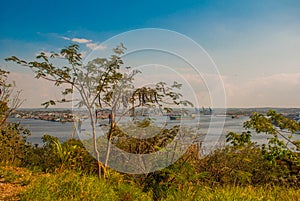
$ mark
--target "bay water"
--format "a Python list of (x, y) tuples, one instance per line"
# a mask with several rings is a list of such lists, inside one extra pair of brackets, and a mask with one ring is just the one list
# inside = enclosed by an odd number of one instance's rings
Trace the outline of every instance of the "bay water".
[[(202, 140), (209, 137), (209, 140), (204, 140), (208, 143), (223, 145), (225, 144), (226, 138), (227, 133), (231, 131), (239, 133), (246, 131), (243, 127), (243, 123), (250, 118), (247, 116), (239, 116), (239, 118), (233, 118), (230, 116), (224, 117), (219, 117), (207, 115), (201, 115), (203, 116), (198, 116), (194, 119), (190, 120), (169, 120), (168, 117), (155, 117), (154, 124), (161, 126), (164, 125), (167, 127), (171, 127), (177, 125), (183, 125), (193, 127), (198, 129), (197, 133), (204, 134), (204, 138), (200, 140)], [(83, 135), (77, 135), (76, 132), (74, 132), (77, 127), (73, 122), (67, 122), (63, 123), (59, 122), (48, 121), (32, 119), (28, 119), (10, 118), (10, 122), (19, 122), (24, 127), (29, 129), (32, 135), (28, 137), (28, 141), (34, 144), (43, 145), (42, 136), (46, 134), (57, 137), (61, 142), (65, 141), (71, 137), (75, 133), (75, 138), (80, 138), (81, 140)], [(271, 136), (264, 134), (257, 134), (252, 131), (253, 135), (253, 140), (259, 144), (267, 143), (267, 138)], [(98, 122), (97, 131), (101, 135), (107, 131), (108, 126), (102, 127), (98, 125), (104, 125), (108, 123), (107, 119), (102, 121)], [(82, 124), (82, 130), (87, 131), (90, 123), (86, 120)], [(300, 140), (300, 134), (295, 134), (293, 140)], [(88, 139), (88, 137), (84, 139)]]

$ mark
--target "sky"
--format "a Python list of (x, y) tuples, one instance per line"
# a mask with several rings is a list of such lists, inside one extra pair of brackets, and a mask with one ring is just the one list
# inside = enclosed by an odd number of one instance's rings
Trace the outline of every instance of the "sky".
[[(22, 88), (22, 97), (26, 100), (21, 107), (40, 107), (41, 103), (59, 96), (59, 90), (46, 81), (35, 80), (31, 72), (19, 66), (3, 61), (7, 57), (15, 55), (21, 58), (32, 60), (37, 53), (42, 51), (46, 52), (55, 51), (72, 43), (78, 43), (82, 48), (82, 54), (87, 57), (94, 51), (108, 51), (117, 40), (111, 37), (122, 38), (125, 32), (124, 44), (130, 48), (138, 47), (141, 43), (149, 48), (153, 44), (161, 45), (166, 44), (174, 51), (182, 52), (199, 69), (204, 81), (200, 82), (196, 75), (198, 73), (190, 70), (183, 63), (180, 67), (185, 70), (173, 70), (181, 63), (175, 59), (162, 54), (158, 56), (153, 53), (143, 52), (143, 54), (136, 53), (133, 60), (128, 59), (129, 64), (136, 65), (149, 64), (153, 58), (161, 58), (152, 62), (156, 64), (160, 62), (164, 65), (148, 66), (156, 70), (145, 71), (158, 79), (168, 79), (162, 76), (164, 67), (167, 61), (169, 72), (176, 72), (173, 78), (180, 72), (184, 79), (199, 99), (197, 104), (207, 106), (213, 105), (211, 94), (218, 94), (223, 86), (224, 88), (227, 107), (300, 107), (300, 21), (300, 0), (267, 0), (263, 1), (253, 0), (222, 0), (214, 1), (210, 0), (162, 1), (155, 0), (147, 1), (76, 1), (45, 1), (28, 0), (20, 1), (12, 0), (2, 2), (0, 14), (0, 64), (2, 68), (11, 71), (10, 79), (16, 81), (18, 91)], [(161, 37), (154, 38), (150, 31), (144, 32), (137, 31), (135, 35), (126, 36), (129, 31), (138, 30), (147, 28), (153, 28), (172, 31), (177, 36), (182, 34), (181, 40), (188, 38), (185, 44), (170, 36), (166, 41)], [(212, 72), (204, 72), (201, 62), (210, 60), (204, 56), (203, 52), (208, 54), (213, 62), (209, 65), (217, 67)], [(219, 79), (217, 87), (206, 87), (208, 90), (200, 90), (200, 85), (210, 85), (214, 79)], [(200, 45), (203, 49), (202, 53), (194, 48), (190, 41)]]

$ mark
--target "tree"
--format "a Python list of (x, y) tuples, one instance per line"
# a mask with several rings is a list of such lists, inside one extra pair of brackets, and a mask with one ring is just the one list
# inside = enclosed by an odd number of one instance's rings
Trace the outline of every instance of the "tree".
[(244, 123), (244, 127), (247, 129), (252, 129), (256, 131), (256, 133), (265, 133), (269, 135), (268, 142), (268, 146), (263, 145), (263, 153), (267, 159), (273, 162), (277, 160), (287, 160), (292, 163), (298, 163), (300, 166), (300, 159), (299, 155), (300, 145), (299, 141), (293, 139), (293, 135), (300, 130), (300, 126), (297, 122), (282, 115), (273, 110), (269, 110), (266, 115), (255, 113), (250, 116), (250, 120)]
[(280, 114), (273, 110), (269, 110), (265, 115), (254, 112), (250, 117), (250, 119), (244, 123), (244, 128), (251, 130), (241, 134), (229, 132), (226, 137), (228, 142), (229, 142), (236, 148), (243, 148), (245, 145), (259, 147), (255, 144), (251, 140), (252, 135), (250, 131), (254, 131), (258, 134), (260, 133), (264, 133), (268, 135), (267, 144), (262, 144), (261, 148), (263, 157), (269, 161), (273, 164), (279, 164), (286, 166), (293, 173), (299, 174), (300, 168), (300, 140), (294, 140), (294, 136), (297, 131), (300, 131), (300, 127), (299, 123)]
[(19, 98), (20, 94), (20, 91), (17, 91), (13, 97), (14, 85), (15, 84), (8, 83), (7, 79), (9, 72), (4, 70), (0, 68), (0, 128), (5, 124), (8, 118), (16, 108), (20, 107), (23, 101)]
[(30, 133), (28, 130), (21, 127), (19, 123), (8, 122), (8, 117), (11, 116), (14, 111), (21, 105), (23, 101), (19, 98), (20, 94), (20, 91), (17, 91), (14, 95), (14, 84), (9, 83), (7, 80), (9, 72), (4, 70), (0, 69), (0, 163), (10, 164), (10, 165), (14, 164), (18, 164), (21, 162), (25, 155), (26, 144), (26, 140)]
[[(145, 106), (150, 107), (156, 105), (162, 110), (170, 110), (170, 106), (179, 105), (193, 105), (188, 101), (184, 100), (180, 100), (181, 94), (174, 91), (180, 89), (181, 85), (176, 82), (170, 87), (166, 83), (160, 82), (151, 87), (147, 87), (135, 88), (133, 83), (135, 75), (141, 72), (135, 70), (129, 71), (130, 67), (120, 68), (124, 64), (121, 56), (126, 49), (122, 44), (113, 49), (113, 53), (110, 58), (97, 58), (90, 61), (84, 66), (80, 52), (78, 44), (71, 44), (58, 53), (54, 52), (49, 56), (42, 52), (38, 55), (34, 61), (28, 61), (22, 60), (14, 56), (6, 59), (6, 61), (11, 61), (31, 69), (34, 73), (37, 79), (41, 78), (52, 82), (57, 86), (65, 86), (62, 92), (63, 98), (59, 100), (50, 100), (42, 104), (46, 107), (60, 103), (72, 101), (65, 98), (66, 95), (77, 93), (79, 98), (75, 100), (77, 102), (76, 106), (80, 108), (83, 107), (87, 110), (92, 130), (94, 154), (98, 165), (98, 177), (101, 178), (101, 167), (105, 169), (108, 161), (112, 134), (116, 126), (116, 113), (122, 106), (124, 110), (121, 117), (131, 112), (134, 112), (135, 108)], [(107, 136), (108, 140), (104, 165), (100, 162), (100, 156), (97, 148), (96, 119), (95, 110), (98, 108), (107, 108), (108, 106), (111, 110), (111, 115), (110, 128)], [(66, 62), (60, 66), (53, 65), (53, 61), (59, 59), (62, 64), (62, 59)]]

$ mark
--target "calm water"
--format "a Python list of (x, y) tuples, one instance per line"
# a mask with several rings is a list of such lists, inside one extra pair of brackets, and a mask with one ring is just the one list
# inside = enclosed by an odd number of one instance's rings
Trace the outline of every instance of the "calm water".
[[(170, 127), (179, 124), (196, 128), (198, 133), (202, 133), (204, 134), (209, 132), (209, 135), (206, 135), (206, 142), (209, 146), (210, 143), (215, 144), (213, 143), (224, 144), (225, 142), (225, 137), (228, 131), (239, 132), (245, 131), (243, 128), (243, 122), (247, 121), (250, 118), (246, 116), (240, 116), (240, 118), (222, 117), (200, 116), (193, 120), (171, 121), (166, 118), (168, 117), (155, 117), (154, 121), (156, 125), (165, 125), (166, 127)], [(10, 121), (15, 122), (21, 121), (21, 125), (27, 128), (31, 131), (31, 136), (27, 139), (34, 144), (43, 145), (41, 137), (45, 134), (47, 134), (58, 137), (61, 141), (65, 141), (71, 136), (74, 131), (75, 126), (73, 122), (68, 122), (64, 123), (47, 121), (30, 119), (21, 119), (11, 118)], [(268, 136), (264, 134), (253, 134), (253, 140), (260, 144), (265, 143)], [(89, 132), (89, 123), (87, 120), (82, 123), (82, 133)], [(100, 136), (106, 131), (108, 127), (104, 126), (105, 127), (97, 127), (97, 132)], [(86, 139), (90, 137), (80, 134), (81, 137)], [(295, 139), (300, 140), (300, 135), (295, 135)], [(103, 121), (98, 124), (105, 124), (107, 123), (106, 119)], [(77, 134), (74, 136), (78, 138)], [(126, 123), (126, 119), (125, 122), (122, 123)]]

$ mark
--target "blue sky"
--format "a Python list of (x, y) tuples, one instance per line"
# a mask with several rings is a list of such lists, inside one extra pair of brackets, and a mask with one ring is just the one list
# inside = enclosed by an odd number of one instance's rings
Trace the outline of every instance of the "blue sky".
[(257, 106), (300, 107), (299, 99), (300, 73), (300, 1), (294, 0), (239, 1), (235, 0), (221, 1), (190, 1), (159, 1), (155, 0), (149, 1), (46, 1), (12, 1), (2, 2), (0, 14), (0, 66), (9, 69), (23, 88), (28, 97), (23, 107), (38, 107), (41, 100), (53, 95), (54, 89), (47, 88), (47, 84), (41, 89), (45, 95), (32, 97), (39, 89), (32, 90), (32, 86), (37, 82), (24, 79), (27, 75), (11, 64), (4, 63), (3, 59), (9, 56), (15, 55), (25, 58), (32, 58), (37, 52), (56, 50), (69, 44), (73, 39), (81, 44), (84, 51), (91, 51), (91, 47), (97, 43), (102, 42), (118, 34), (135, 29), (148, 28), (159, 28), (173, 30), (189, 37), (202, 46), (210, 55), (217, 65), (223, 79), (227, 97), (227, 107), (253, 107)]

